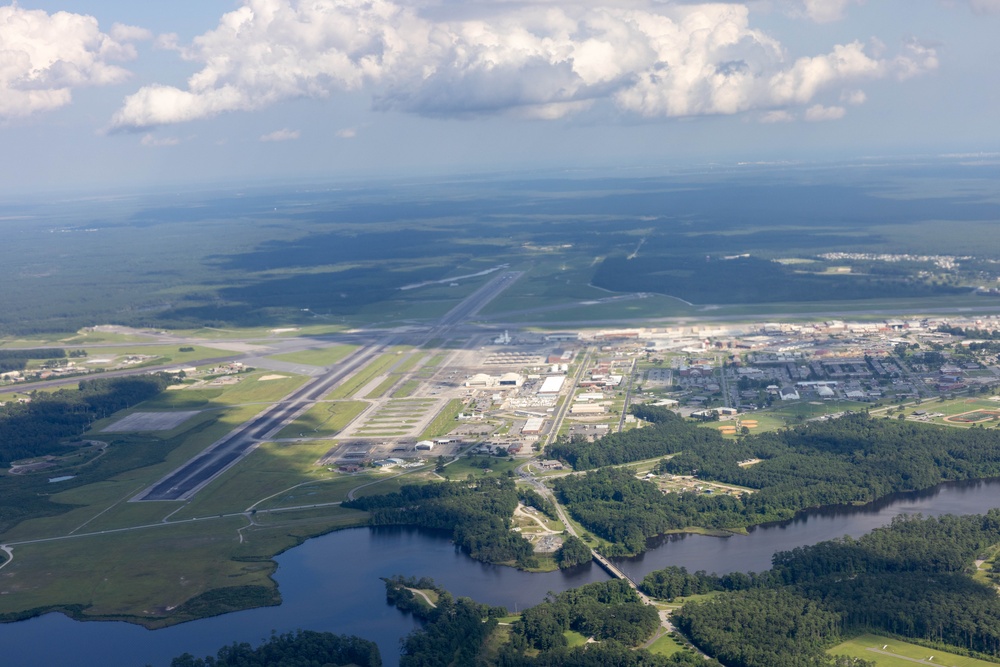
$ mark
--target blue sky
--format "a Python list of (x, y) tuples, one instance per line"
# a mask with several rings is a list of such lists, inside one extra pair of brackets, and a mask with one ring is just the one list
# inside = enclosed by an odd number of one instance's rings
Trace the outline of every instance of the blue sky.
[(879, 156), (1000, 152), (1000, 0), (771, 0), (707, 3), (684, 0), (191, 0), (145, 3), (116, 0), (22, 0), (0, 8), (0, 192), (105, 189), (227, 182), (342, 178), (580, 167), (590, 169), (653, 168), (747, 161), (819, 161)]

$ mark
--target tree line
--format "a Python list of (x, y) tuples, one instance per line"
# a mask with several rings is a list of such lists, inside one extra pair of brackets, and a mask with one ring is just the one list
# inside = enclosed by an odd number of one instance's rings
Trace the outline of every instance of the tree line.
[(1000, 541), (1000, 509), (980, 516), (898, 517), (890, 524), (857, 539), (848, 537), (777, 553), (768, 572), (718, 576), (671, 567), (648, 574), (640, 587), (650, 595), (667, 599), (691, 594), (724, 591), (706, 602), (688, 602), (675, 616), (676, 624), (701, 649), (733, 667), (778, 667), (840, 665), (825, 652), (843, 639), (865, 633), (889, 634), (972, 655), (996, 656), (1000, 649), (1000, 600), (994, 587), (973, 580), (974, 560)]
[[(409, 634), (402, 642), (401, 667), (445, 667), (471, 665), (490, 667), (721, 667), (717, 661), (704, 659), (689, 651), (681, 651), (669, 657), (654, 655), (636, 646), (653, 635), (659, 625), (658, 613), (654, 607), (643, 604), (635, 592), (624, 582), (617, 580), (591, 584), (555, 595), (550, 594), (544, 602), (527, 610), (511, 624), (508, 632), (498, 627), (499, 619), (507, 615), (506, 608), (483, 605), (466, 598), (455, 598), (426, 579), (417, 580), (394, 577), (386, 580), (387, 600), (410, 612), (405, 587), (429, 588), (440, 594), (435, 609), (422, 604), (414, 614), (426, 622), (423, 627)], [(595, 638), (599, 642), (568, 648), (565, 633), (572, 630)]]
[(0, 372), (19, 371), (24, 370), (30, 360), (39, 360), (62, 359), (67, 357), (66, 350), (59, 348), (43, 348), (39, 349), (8, 349), (0, 350)]
[(630, 411), (638, 417), (654, 425), (650, 427), (609, 434), (591, 442), (579, 435), (569, 439), (562, 435), (546, 449), (550, 457), (565, 460), (577, 471), (588, 470), (662, 456), (693, 448), (702, 449), (714, 447), (726, 442), (719, 433), (699, 426), (662, 407), (642, 405), (633, 405)]
[(75, 389), (61, 389), (52, 393), (32, 392), (30, 402), (10, 402), (0, 405), (0, 464), (6, 464), (23, 458), (60, 453), (69, 449), (64, 440), (82, 435), (93, 421), (100, 419), (154, 397), (164, 390), (172, 380), (170, 375), (162, 374), (82, 380)]
[(369, 524), (373, 526), (388, 525), (409, 525), (451, 531), (453, 539), (474, 559), (496, 564), (515, 564), (521, 567), (536, 567), (537, 563), (531, 542), (511, 530), (511, 519), (518, 502), (518, 492), (512, 479), (481, 478), (472, 483), (462, 482), (449, 482), (405, 485), (396, 493), (368, 496), (345, 502), (341, 506), (367, 511), (370, 515)]
[(916, 270), (903, 275), (852, 274), (834, 275), (807, 272), (772, 261), (756, 257), (743, 257), (727, 260), (697, 256), (671, 256), (641, 255), (636, 257), (613, 256), (605, 258), (597, 269), (592, 280), (593, 285), (617, 292), (653, 292), (678, 297), (697, 304), (704, 303), (734, 304), (739, 303), (863, 300), (878, 298), (903, 298), (925, 296), (939, 296), (972, 292), (970, 287), (933, 284), (918, 276)]
[(352, 665), (360, 667), (381, 667), (382, 661), (376, 643), (353, 636), (337, 635), (332, 633), (299, 630), (293, 633), (275, 634), (255, 648), (248, 643), (235, 643), (221, 648), (215, 657), (196, 658), (187, 652), (171, 660), (170, 667), (312, 667), (317, 666), (330, 667)]
[[(629, 469), (603, 469), (556, 480), (555, 491), (577, 520), (605, 539), (617, 543), (605, 552), (609, 555), (642, 552), (649, 537), (694, 526), (718, 529), (741, 529), (762, 523), (789, 519), (802, 509), (837, 504), (866, 503), (895, 492), (925, 489), (944, 481), (1000, 476), (1000, 432), (981, 428), (958, 429), (871, 417), (861, 412), (833, 420), (811, 423), (781, 431), (727, 440), (707, 430), (708, 438), (666, 437), (660, 441), (664, 449), (675, 449), (683, 438), (686, 447), (658, 465), (657, 472), (692, 476), (753, 489), (739, 496), (688, 492), (662, 494), (653, 483), (637, 479)], [(654, 448), (662, 431), (673, 431), (673, 419), (650, 427), (603, 438), (592, 444), (606, 446), (605, 458), (631, 458), (640, 448), (633, 443), (650, 443), (644, 454)], [(590, 444), (567, 446), (589, 453)], [(761, 461), (751, 466), (739, 465), (750, 458)], [(689, 427), (681, 422), (679, 432)]]

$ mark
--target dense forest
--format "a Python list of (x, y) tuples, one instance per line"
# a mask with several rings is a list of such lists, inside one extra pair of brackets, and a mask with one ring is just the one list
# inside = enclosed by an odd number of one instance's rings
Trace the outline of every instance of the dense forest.
[(483, 478), (472, 484), (463, 482), (430, 483), (403, 486), (399, 492), (364, 497), (342, 503), (343, 507), (365, 510), (370, 513), (370, 525), (412, 525), (427, 528), (451, 530), (455, 541), (473, 558), (490, 563), (515, 564), (522, 567), (537, 566), (531, 543), (511, 530), (511, 518), (518, 503), (518, 493), (512, 480)]
[(717, 447), (727, 442), (718, 432), (700, 427), (669, 410), (653, 406), (635, 405), (630, 409), (637, 417), (653, 424), (651, 427), (609, 434), (592, 442), (582, 437), (567, 439), (562, 435), (546, 450), (549, 456), (567, 461), (577, 471), (588, 470), (666, 455), (689, 449), (703, 450)]
[[(957, 429), (851, 414), (836, 420), (814, 422), (787, 430), (727, 440), (704, 428), (707, 438), (684, 438), (684, 448), (658, 466), (658, 472), (685, 475), (697, 474), (699, 478), (741, 486), (755, 491), (736, 496), (698, 493), (661, 493), (653, 483), (637, 479), (628, 469), (605, 469), (559, 479), (555, 484), (557, 495), (579, 521), (602, 537), (618, 545), (606, 550), (611, 555), (642, 552), (648, 537), (693, 526), (718, 529), (739, 529), (766, 522), (788, 519), (801, 509), (834, 504), (865, 503), (894, 492), (924, 489), (947, 480), (982, 478), (1000, 475), (1000, 432), (983, 428)], [(650, 427), (606, 437), (594, 443), (568, 443), (558, 450), (564, 456), (576, 452), (578, 461), (592, 458), (593, 444), (608, 448), (600, 457), (615, 458), (623, 450), (629, 459), (655, 447), (660, 434), (674, 431), (674, 419)], [(661, 440), (674, 449), (678, 437)], [(761, 459), (753, 466), (738, 465), (748, 459)], [(678, 430), (683, 433), (691, 426), (683, 423)]]
[(572, 535), (566, 535), (562, 544), (557, 551), (555, 556), (557, 564), (563, 569), (590, 562), (593, 558), (591, 550), (580, 538)]
[[(508, 614), (504, 607), (493, 607), (478, 603), (468, 598), (455, 598), (428, 579), (411, 579), (395, 576), (384, 580), (386, 585), (387, 601), (425, 621), (424, 627), (411, 633), (401, 641), (402, 653), (399, 667), (447, 667), (451, 665), (470, 665), (483, 664), (477, 659), (485, 649), (487, 640), (497, 627), (498, 619)], [(434, 606), (418, 603), (409, 588), (417, 588), (434, 591), (438, 596)]]
[[(626, 583), (618, 580), (591, 584), (550, 597), (540, 605), (529, 609), (510, 626), (498, 627), (498, 620), (507, 615), (507, 609), (479, 604), (467, 598), (456, 599), (426, 579), (417, 580), (394, 577), (386, 580), (387, 600), (424, 620), (424, 627), (411, 633), (402, 642), (401, 667), (443, 667), (468, 665), (512, 667), (721, 667), (714, 659), (707, 661), (689, 651), (681, 651), (667, 658), (632, 648), (653, 635), (659, 627), (659, 617), (655, 607), (645, 605)], [(407, 587), (435, 590), (439, 595), (435, 608), (414, 603)], [(595, 638), (598, 642), (568, 649), (565, 633), (571, 630)]]
[(0, 405), (0, 464), (6, 464), (23, 458), (60, 453), (68, 448), (60, 441), (82, 435), (92, 422), (155, 396), (164, 390), (171, 380), (170, 376), (162, 374), (129, 377), (89, 379), (80, 381), (76, 389), (61, 389), (53, 393), (33, 392), (29, 402), (10, 402)]
[(901, 636), (938, 646), (991, 656), (1000, 654), (1000, 599), (994, 587), (973, 580), (974, 560), (1000, 540), (1000, 510), (992, 510), (984, 516), (898, 517), (891, 524), (857, 539), (847, 537), (775, 554), (771, 571), (762, 574), (719, 577), (702, 573), (688, 574), (677, 567), (649, 574), (643, 582), (644, 590), (670, 595), (683, 591), (728, 590), (704, 603), (688, 603), (675, 616), (678, 625), (697, 646), (733, 667), (773, 667), (832, 664), (824, 651), (844, 638), (868, 632)]
[(382, 663), (377, 644), (353, 636), (337, 635), (331, 633), (299, 630), (293, 633), (272, 635), (270, 639), (255, 648), (248, 643), (237, 643), (221, 648), (215, 657), (210, 656), (200, 659), (186, 653), (172, 660), (171, 667), (331, 667), (351, 665), (362, 667), (381, 667)]
[(62, 359), (67, 357), (66, 350), (59, 348), (44, 348), (42, 349), (6, 349), (0, 350), (0, 373), (12, 371), (20, 371), (24, 370), (30, 360), (41, 360)]
[(901, 274), (826, 274), (805, 272), (798, 267), (749, 256), (727, 259), (691, 256), (639, 256), (628, 258), (620, 256), (603, 259), (594, 276), (593, 285), (617, 292), (653, 292), (677, 297), (696, 304), (732, 304), (747, 303), (855, 300), (882, 298), (908, 298), (970, 293), (970, 288), (932, 284), (919, 278), (915, 271)]
[(567, 642), (564, 632), (571, 630), (599, 641), (613, 640), (628, 646), (636, 645), (652, 636), (659, 626), (659, 616), (655, 607), (643, 603), (636, 592), (623, 580), (615, 579), (610, 581), (590, 584), (552, 596), (543, 603), (524, 611), (519, 621), (514, 624), (511, 643), (518, 649), (529, 648), (543, 650), (566, 646)]

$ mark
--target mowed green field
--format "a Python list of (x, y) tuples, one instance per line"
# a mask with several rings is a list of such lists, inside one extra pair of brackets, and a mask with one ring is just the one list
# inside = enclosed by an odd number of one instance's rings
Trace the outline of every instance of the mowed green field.
[(270, 356), (274, 359), (284, 361), (325, 367), (340, 361), (358, 349), (357, 345), (340, 344), (321, 348), (304, 350)]
[(361, 401), (335, 401), (318, 403), (285, 427), (277, 435), (278, 439), (302, 437), (326, 437), (336, 435), (368, 407), (368, 403)]
[(830, 649), (828, 653), (832, 655), (846, 655), (872, 661), (879, 667), (911, 667), (916, 664), (935, 665), (942, 667), (993, 667), (996, 663), (959, 655), (904, 642), (886, 637), (875, 635), (864, 635), (842, 643)]
[[(910, 415), (914, 410), (921, 410), (931, 413), (940, 413), (948, 417), (975, 411), (1000, 411), (1000, 401), (992, 401), (985, 397), (964, 397), (943, 401), (926, 401), (918, 406), (908, 407), (906, 414)], [(932, 419), (932, 423), (961, 428), (969, 428), (973, 426), (971, 422), (952, 421), (942, 417)], [(980, 428), (994, 428), (1000, 420), (992, 419), (978, 423)]]
[[(0, 618), (13, 619), (40, 608), (63, 609), (76, 617), (97, 619), (120, 618), (156, 627), (230, 610), (278, 602), (271, 557), (310, 537), (343, 527), (362, 525), (368, 515), (336, 506), (353, 489), (364, 486), (364, 494), (391, 491), (422, 473), (400, 477), (373, 472), (349, 476), (327, 470), (319, 461), (337, 443), (327, 440), (264, 443), (186, 503), (128, 502), (136, 494), (210, 445), (301, 384), (306, 378), (260, 371), (240, 375), (240, 383), (209, 388), (173, 390), (95, 424), (89, 437), (111, 442), (108, 452), (91, 465), (95, 471), (109, 470), (104, 476), (92, 475), (90, 483), (45, 487), (62, 513), (23, 521), (0, 535), (0, 543), (12, 545), (15, 559), (4, 567), (0, 588)], [(100, 430), (132, 412), (198, 409), (198, 413), (169, 431), (103, 434)], [(349, 401), (317, 405), (317, 428), (335, 430), (367, 404)], [(198, 600), (201, 594), (217, 589), (241, 590), (208, 601)], [(74, 573), (72, 577), (52, 578), (55, 570)], [(260, 380), (268, 375), (282, 375), (279, 379)]]

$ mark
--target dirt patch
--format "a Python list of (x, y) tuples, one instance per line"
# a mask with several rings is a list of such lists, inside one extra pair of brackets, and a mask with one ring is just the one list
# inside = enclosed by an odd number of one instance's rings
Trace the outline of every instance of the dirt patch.
[(270, 375), (266, 375), (259, 378), (258, 381), (268, 381), (286, 379), (290, 376), (284, 375), (272, 374)]

